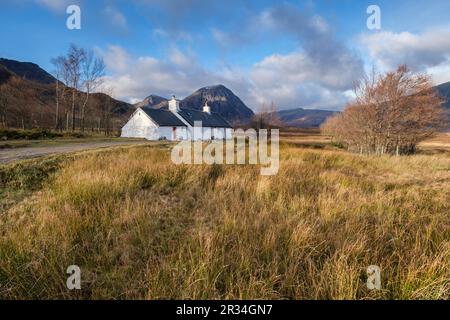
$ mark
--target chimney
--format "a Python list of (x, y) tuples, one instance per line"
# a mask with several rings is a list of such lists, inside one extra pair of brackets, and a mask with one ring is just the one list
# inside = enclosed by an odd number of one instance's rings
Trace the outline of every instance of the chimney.
[(207, 101), (206, 101), (204, 106), (203, 107), (203, 112), (210, 114), (211, 114), (211, 110), (210, 106), (209, 106)]
[(180, 111), (179, 104), (180, 102), (176, 98), (174, 94), (172, 98), (169, 102), (169, 110), (176, 113), (176, 112)]

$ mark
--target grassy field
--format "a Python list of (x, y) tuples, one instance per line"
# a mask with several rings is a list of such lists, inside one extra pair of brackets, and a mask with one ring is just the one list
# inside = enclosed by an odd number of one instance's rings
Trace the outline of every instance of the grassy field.
[[(0, 299), (74, 299), (155, 299), (170, 298), (215, 299), (447, 299), (450, 295), (450, 152), (440, 151), (408, 157), (369, 157), (350, 154), (329, 145), (325, 137), (283, 134), (279, 175), (264, 178), (255, 166), (175, 166), (170, 161), (170, 145), (164, 144), (89, 152), (79, 156), (61, 156), (0, 167), (1, 194), (9, 200), (0, 214)], [(82, 291), (69, 291), (66, 287), (66, 267), (75, 264), (81, 267), (82, 273)], [(369, 291), (366, 287), (366, 270), (371, 264), (381, 267), (382, 291)]]

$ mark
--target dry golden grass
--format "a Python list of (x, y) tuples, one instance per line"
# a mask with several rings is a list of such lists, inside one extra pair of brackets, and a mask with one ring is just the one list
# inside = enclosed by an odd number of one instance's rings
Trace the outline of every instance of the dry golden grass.
[[(404, 157), (363, 157), (339, 151), (302, 149), (291, 142), (282, 144), (280, 173), (272, 177), (260, 177), (258, 168), (250, 166), (178, 166), (171, 164), (168, 147), (144, 146), (90, 154), (66, 162), (43, 189), (0, 216), (0, 298), (8, 298), (156, 299), (167, 298), (213, 299), (447, 299), (450, 295), (450, 153)], [(383, 291), (371, 292), (366, 289), (366, 270), (369, 265), (381, 266)], [(74, 263), (82, 269), (82, 290), (75, 292), (66, 289), (66, 268)]]
[(421, 143), (418, 147), (423, 150), (431, 152), (450, 152), (450, 133), (441, 133), (430, 139)]

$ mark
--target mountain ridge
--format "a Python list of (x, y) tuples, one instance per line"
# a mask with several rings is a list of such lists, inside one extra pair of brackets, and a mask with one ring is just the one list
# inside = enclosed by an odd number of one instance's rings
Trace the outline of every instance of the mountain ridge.
[[(334, 111), (322, 109), (315, 109), (295, 108), (291, 109), (281, 110), (277, 112), (278, 116), (283, 122), (287, 126), (298, 127), (302, 128), (313, 127), (318, 127), (325, 122), (328, 117), (332, 116), (339, 111)], [(447, 82), (434, 86), (434, 89), (447, 101), (443, 104), (445, 108), (449, 109), (449, 115), (450, 113), (450, 82)]]
[(49, 73), (36, 64), (31, 62), (20, 62), (20, 61), (3, 58), (0, 58), (0, 65), (1, 65), (18, 76), (26, 80), (38, 82), (44, 84), (50, 84), (55, 83), (56, 79)]
[(168, 105), (168, 99), (154, 94), (148, 96), (142, 101), (134, 104), (134, 107), (138, 108), (139, 107), (148, 107), (148, 106), (152, 107), (156, 109), (162, 108)]
[[(219, 84), (200, 88), (182, 100), (180, 102), (180, 108), (185, 109), (201, 110), (206, 101), (210, 107), (212, 112), (217, 113), (227, 120), (232, 122), (237, 121), (248, 121), (253, 117), (254, 113), (250, 108), (248, 108), (242, 100), (229, 89), (223, 85)], [(163, 108), (168, 109), (168, 99), (153, 94), (150, 95), (142, 101), (134, 105), (136, 108), (145, 106), (157, 109)]]
[(285, 126), (291, 127), (306, 128), (313, 128), (320, 127), (320, 125), (326, 121), (326, 119), (336, 114), (338, 112), (328, 110), (316, 109), (294, 108), (296, 109), (281, 110), (276, 113)]
[(450, 82), (445, 82), (447, 83), (443, 83), (434, 87), (437, 91), (442, 97), (442, 98), (446, 99), (447, 102), (443, 106), (450, 110)]
[[(0, 124), (10, 127), (37, 128), (35, 127), (51, 128), (55, 126), (56, 95), (55, 88), (56, 79), (36, 64), (0, 58), (0, 88), (2, 92), (0, 97)], [(115, 124), (115, 129), (118, 129), (128, 117), (133, 110), (132, 105), (113, 98), (103, 93), (91, 93), (90, 100), (87, 109), (91, 116), (91, 128), (99, 126), (98, 121), (105, 118), (105, 106), (108, 106), (111, 122)], [(70, 111), (70, 106), (61, 103), (60, 108), (60, 120), (61, 124), (66, 121), (65, 117)], [(80, 99), (84, 99), (84, 92), (77, 91), (77, 95)], [(77, 106), (77, 114), (79, 115), (81, 101)], [(11, 65), (15, 72), (4, 65)], [(79, 117), (75, 120), (79, 122)], [(29, 66), (32, 70), (27, 69)]]
[[(25, 106), (47, 105), (49, 113), (54, 106), (54, 84), (56, 80), (52, 75), (32, 62), (22, 62), (10, 59), (0, 58), (0, 85), (7, 84), (16, 95), (12, 100), (16, 104), (22, 104), (18, 108), (26, 112)], [(200, 110), (207, 100), (212, 111), (218, 113), (227, 120), (234, 123), (246, 123), (253, 117), (254, 113), (242, 100), (223, 84), (206, 86), (197, 90), (185, 98), (180, 103), (181, 108)], [(278, 116), (286, 126), (301, 127), (318, 127), (329, 117), (337, 113), (333, 111), (318, 109), (297, 108), (278, 111)], [(133, 105), (125, 102), (108, 97), (113, 105), (114, 114), (119, 117), (121, 122), (127, 121), (126, 117), (137, 107), (148, 106), (158, 109), (163, 108), (168, 108), (168, 99), (152, 93), (142, 101)], [(446, 99), (445, 107), (450, 111), (450, 82), (445, 82), (434, 87), (442, 97)], [(101, 109), (101, 101), (107, 98), (104, 94), (92, 94), (94, 109)], [(28, 97), (19, 98), (25, 91)]]

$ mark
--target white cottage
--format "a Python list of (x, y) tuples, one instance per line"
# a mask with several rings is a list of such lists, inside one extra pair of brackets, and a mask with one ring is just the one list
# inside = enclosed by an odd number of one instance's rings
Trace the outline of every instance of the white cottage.
[(185, 140), (205, 140), (228, 139), (232, 139), (232, 128), (230, 124), (218, 114), (212, 113), (210, 108), (206, 102), (203, 111), (184, 109), (180, 109), (178, 100), (174, 97), (169, 102), (169, 110), (157, 109), (153, 109), (149, 107), (141, 107), (136, 110), (122, 129), (121, 137), (136, 138), (144, 138), (148, 140), (159, 140), (163, 139), (172, 141)]

